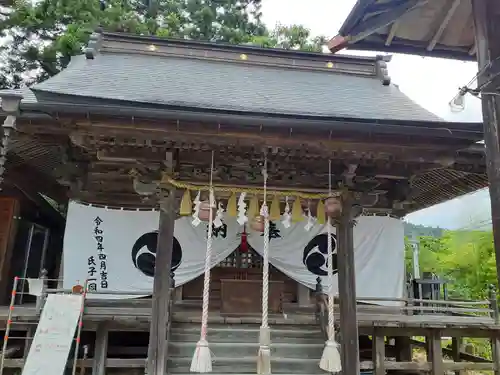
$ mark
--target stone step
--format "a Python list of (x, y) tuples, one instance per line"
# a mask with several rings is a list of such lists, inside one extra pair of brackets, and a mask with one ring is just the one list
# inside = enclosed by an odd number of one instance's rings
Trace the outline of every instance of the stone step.
[[(272, 343), (271, 348), (271, 355), (281, 358), (301, 358), (320, 359), (323, 351), (324, 343), (302, 344), (294, 343)], [(215, 358), (232, 357), (250, 357), (257, 354), (259, 346), (258, 340), (252, 343), (236, 343), (232, 342), (222, 343), (209, 342), (209, 347)], [(168, 351), (169, 357), (192, 357), (196, 346), (196, 342), (170, 342)]]
[[(324, 374), (325, 372), (319, 369), (319, 359), (301, 358), (287, 358), (271, 357), (271, 370), (273, 374)], [(212, 357), (213, 361), (213, 373), (226, 374), (233, 374), (236, 372), (243, 374), (255, 374), (257, 369), (257, 360), (256, 355), (249, 357)], [(185, 374), (190, 373), (191, 357), (187, 357), (177, 358), (173, 357), (168, 360), (168, 369), (170, 374)]]

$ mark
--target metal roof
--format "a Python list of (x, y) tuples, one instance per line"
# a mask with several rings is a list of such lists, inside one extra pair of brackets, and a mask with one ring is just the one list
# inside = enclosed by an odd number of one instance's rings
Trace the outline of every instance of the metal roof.
[[(317, 117), (343, 117), (390, 120), (443, 121), (439, 117), (424, 109), (405, 95), (394, 85), (384, 85), (375, 73), (363, 75), (315, 69), (296, 68), (270, 64), (253, 64), (247, 61), (231, 61), (201, 58), (197, 56), (153, 55), (132, 47), (132, 38), (129, 47), (109, 51), (104, 49), (91, 60), (83, 56), (76, 56), (67, 68), (57, 75), (32, 88), (40, 101), (41, 94), (51, 94), (121, 101), (131, 103), (142, 103), (209, 110), (267, 113), (278, 115), (307, 115)], [(329, 55), (305, 54), (300, 59), (321, 57), (325, 62)], [(281, 55), (276, 61), (287, 56), (282, 50)], [(290, 55), (296, 58), (297, 52), (291, 50)], [(375, 61), (372, 57), (373, 70), (375, 70)], [(249, 53), (256, 52), (254, 47)]]
[[(84, 102), (123, 104), (114, 107), (113, 115), (123, 115), (124, 108), (138, 108), (143, 105), (149, 112), (154, 105), (156, 111), (166, 112), (168, 107), (185, 107), (185, 112), (195, 107), (201, 112), (207, 111), (236, 112), (250, 116), (256, 113), (269, 113), (289, 119), (286, 123), (306, 121), (300, 116), (309, 116), (319, 120), (335, 118), (346, 126), (352, 125), (346, 118), (358, 118), (358, 125), (365, 122), (374, 128), (383, 128), (379, 125), (403, 128), (423, 126), (422, 132), (435, 133), (439, 130), (446, 130), (451, 142), (455, 132), (474, 142), (480, 132), (480, 124), (449, 124), (417, 105), (392, 85), (384, 85), (376, 73), (358, 74), (349, 72), (350, 62), (376, 69), (375, 59), (299, 53), (295, 51), (271, 51), (273, 61), (301, 59), (303, 66), (305, 60), (323, 65), (330, 60), (343, 67), (342, 71), (291, 66), (269, 63), (252, 63), (252, 54), (269, 52), (263, 49), (236, 47), (233, 52), (248, 54), (249, 60), (229, 61), (202, 56), (144, 53), (145, 47), (154, 42), (162, 47), (161, 42), (150, 38), (142, 40), (142, 45), (135, 44), (140, 37), (121, 36), (122, 44), (113, 48), (103, 48), (90, 58), (83, 56), (75, 57), (66, 70), (31, 89), (23, 89), (22, 116), (51, 116), (47, 113), (64, 112), (64, 105), (85, 108)], [(423, 208), (487, 186), (486, 173), (470, 172), (444, 168), (419, 174), (413, 182), (412, 195), (415, 202), (413, 209)], [(13, 143), (12, 149), (20, 158), (12, 161), (29, 164), (55, 178), (57, 169), (63, 166), (60, 140), (54, 140), (54, 144), (45, 138), (31, 140), (26, 135)], [(189, 48), (220, 48), (211, 44), (196, 45), (192, 42)], [(55, 109), (44, 114), (44, 105), (52, 105)], [(232, 47), (225, 46), (224, 51), (232, 51)], [(81, 103), (68, 99), (81, 98)]]
[(340, 29), (339, 34), (330, 41), (329, 47), (333, 53), (345, 48), (395, 53), (404, 53), (472, 61), (476, 61), (476, 51), (471, 0), (358, 0)]

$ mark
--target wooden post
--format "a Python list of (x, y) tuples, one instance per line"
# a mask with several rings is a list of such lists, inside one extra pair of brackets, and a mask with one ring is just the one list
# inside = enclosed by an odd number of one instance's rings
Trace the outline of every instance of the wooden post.
[(374, 375), (385, 375), (386, 371), (385, 370), (385, 337), (382, 335), (380, 335), (379, 329), (375, 328), (373, 333), (372, 340), (372, 344), (373, 344), (372, 348), (373, 352), (372, 353), (372, 357), (374, 369)]
[(48, 288), (47, 282), (48, 276), (47, 278), (48, 273), (46, 269), (42, 269), (40, 274), (40, 278), (42, 285), (42, 289), (40, 295), (41, 296), (37, 296), (36, 301), (36, 312), (37, 314), (41, 314), (47, 295), (47, 286)]
[(340, 324), (342, 357), (342, 366), (344, 373), (358, 375), (360, 370), (359, 359), (359, 351), (357, 317), (355, 272), (354, 257), (353, 235), (352, 204), (351, 197), (347, 195), (343, 197), (342, 206), (342, 214), (338, 223), (337, 229), (338, 247), (337, 251), (338, 267), (338, 277), (340, 308)]
[[(486, 148), (487, 168), (489, 183), (489, 190), (491, 201), (492, 222), (497, 271), (497, 278), (500, 286), (500, 141), (499, 134), (500, 112), (500, 97), (494, 95), (482, 94), (483, 123), (484, 131), (484, 140)], [(500, 40), (500, 3), (496, 0), (472, 0), (473, 16), (474, 20), (478, 62), (480, 73), (478, 77), (478, 86), (487, 85), (489, 80), (496, 74), (500, 68), (500, 47), (498, 40)], [(484, 88), (487, 93), (493, 91), (497, 88)]]
[(170, 319), (168, 305), (169, 307), (171, 279), (171, 268), (174, 226), (175, 220), (175, 189), (171, 187), (167, 190), (162, 190), (162, 195), (160, 198), (160, 212), (159, 227), (156, 257), (156, 265), (162, 265), (155, 268), (152, 304), (152, 311), (148, 352), (147, 367), (147, 375), (163, 375), (166, 373), (167, 337), (167, 325)]
[(444, 366), (442, 350), (441, 343), (441, 333), (436, 330), (432, 330), (426, 338), (427, 350), (427, 355), (428, 359), (431, 363), (431, 375), (444, 375)]
[(108, 326), (105, 322), (98, 325), (96, 332), (96, 338), (95, 343), (93, 363), (92, 370), (92, 375), (105, 375), (106, 371), (106, 365), (108, 346)]
[[(463, 341), (461, 337), (453, 337), (452, 340), (452, 355), (454, 362), (461, 362), (461, 351), (462, 341)], [(455, 375), (460, 375), (462, 371), (459, 370), (455, 371)]]
[[(495, 363), (494, 371), (494, 375), (500, 375), (500, 338), (497, 334), (493, 334), (493, 335), (490, 341), (491, 342), (492, 358), (494, 365)], [(489, 289), (489, 293), (490, 307), (492, 311), (491, 316), (495, 321), (496, 324), (499, 324), (500, 318), (498, 304), (496, 289), (494, 285), (490, 285)]]

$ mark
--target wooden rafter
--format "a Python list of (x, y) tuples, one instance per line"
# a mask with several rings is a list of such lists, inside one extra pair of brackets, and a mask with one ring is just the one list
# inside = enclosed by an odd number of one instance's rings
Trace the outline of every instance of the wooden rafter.
[(445, 14), (440, 23), (438, 28), (431, 39), (427, 47), (427, 51), (432, 51), (440, 39), (447, 27), (456, 11), (461, 3), (462, 0), (450, 0), (444, 9), (445, 9)]

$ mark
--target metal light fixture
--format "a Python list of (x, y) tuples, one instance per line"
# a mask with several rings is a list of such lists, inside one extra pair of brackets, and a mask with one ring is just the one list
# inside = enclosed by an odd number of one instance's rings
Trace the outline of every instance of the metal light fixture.
[(19, 109), (21, 101), (23, 98), (23, 96), (19, 94), (15, 93), (3, 93), (0, 95), (1, 101), (1, 109), (8, 115), (16, 115), (19, 113)]
[(467, 87), (464, 87), (460, 88), (459, 93), (450, 101), (449, 105), (452, 112), (460, 112), (464, 110), (465, 108), (465, 95), (466, 95), (468, 91)]

